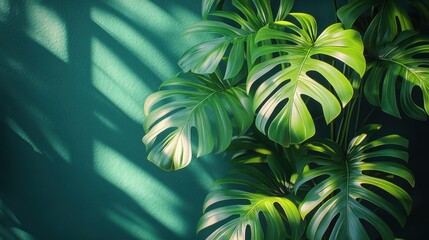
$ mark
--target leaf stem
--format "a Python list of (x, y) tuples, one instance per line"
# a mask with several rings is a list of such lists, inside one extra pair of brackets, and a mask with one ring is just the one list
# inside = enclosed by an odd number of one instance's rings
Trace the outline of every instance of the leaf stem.
[(334, 11), (335, 17), (335, 22), (338, 23), (339, 21), (337, 14), (338, 8), (337, 1), (335, 0), (333, 0)]
[(362, 126), (364, 126), (368, 120), (370, 116), (371, 116), (374, 111), (376, 107), (374, 106), (372, 106), (371, 110), (370, 110), (362, 122)]
[[(353, 115), (354, 110), (356, 103), (357, 101), (358, 103), (358, 99), (357, 97), (352, 100), (351, 107), (349, 104), (350, 107), (347, 112), (346, 119), (346, 123), (344, 127), (344, 132), (342, 141), (342, 145), (345, 149), (347, 147), (349, 134), (351, 119)], [(358, 117), (357, 115), (356, 117)]]

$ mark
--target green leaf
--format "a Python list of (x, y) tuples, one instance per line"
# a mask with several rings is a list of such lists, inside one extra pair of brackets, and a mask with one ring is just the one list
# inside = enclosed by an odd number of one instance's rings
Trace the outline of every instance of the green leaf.
[[(262, 62), (252, 67), (247, 80), (247, 90), (250, 94), (254, 89), (254, 108), (257, 114), (255, 122), (258, 129), (272, 140), (285, 146), (300, 143), (314, 135), (315, 131), (314, 122), (302, 94), (316, 100), (322, 107), (326, 123), (330, 122), (338, 116), (341, 110), (341, 106), (345, 106), (353, 96), (353, 89), (348, 79), (335, 67), (320, 58), (327, 57), (335, 59), (349, 66), (362, 76), (365, 70), (365, 60), (363, 54), (363, 45), (359, 33), (354, 30), (344, 30), (340, 24), (331, 25), (317, 37), (317, 28), (315, 19), (310, 15), (302, 13), (290, 13), (299, 22), (300, 26), (288, 21), (280, 21), (261, 29), (256, 36), (256, 41), (263, 43), (252, 55), (253, 61), (260, 58)], [(339, 99), (317, 78), (312, 77), (309, 72), (315, 72), (321, 75), (333, 88)]]
[[(234, 239), (238, 240), (245, 239), (257, 240), (262, 239), (299, 239), (305, 230), (298, 210), (293, 198), (293, 194), (274, 195), (270, 193), (276, 186), (269, 183), (275, 182), (275, 178), (271, 172), (263, 172), (260, 168), (252, 167), (245, 167), (234, 170), (234, 172), (242, 175), (241, 178), (224, 179), (217, 182), (218, 189), (211, 192), (207, 197), (204, 204), (204, 214), (199, 221), (196, 232), (209, 231), (210, 235), (206, 239), (210, 240), (225, 239)], [(246, 229), (249, 229), (250, 236), (246, 233)], [(267, 184), (259, 184), (264, 181)], [(261, 221), (262, 216), (265, 221)]]
[(202, 15), (204, 19), (207, 19), (210, 12), (214, 4), (216, 7), (217, 8), (221, 8), (223, 4), (224, 0), (202, 0)]
[(271, 183), (276, 186), (272, 188), (272, 193), (277, 194), (288, 192), (291, 185), (291, 181), (292, 175), (296, 173), (295, 162), (297, 153), (297, 149), (294, 147), (286, 148), (280, 147), (265, 136), (256, 129), (251, 129), (245, 136), (241, 136), (234, 139), (227, 151), (232, 154), (231, 162), (238, 165), (267, 164), (275, 179), (276, 180)]
[[(393, 233), (387, 224), (376, 213), (376, 209), (380, 209), (391, 215), (401, 226), (405, 226), (406, 216), (410, 214), (412, 201), (410, 196), (395, 179), (403, 179), (414, 187), (414, 178), (410, 170), (400, 162), (407, 160), (408, 154), (404, 151), (408, 144), (407, 140), (397, 135), (391, 135), (373, 140), (369, 137), (371, 132), (379, 128), (370, 127), (370, 132), (365, 132), (352, 139), (347, 151), (343, 152), (338, 144), (330, 140), (320, 140), (311, 142), (305, 145), (309, 152), (309, 156), (300, 163), (300, 173), (295, 186), (295, 192), (302, 186), (314, 180), (315, 184), (307, 194), (301, 203), (299, 209), (303, 217), (311, 216), (307, 231), (307, 238), (312, 239), (322, 239), (323, 236), (330, 235), (330, 239), (370, 239), (362, 222), (364, 221), (373, 226), (383, 239), (394, 239)], [(327, 230), (329, 226), (333, 226), (331, 230)], [(305, 170), (304, 166), (311, 166)], [(371, 205), (377, 208), (370, 209)]]
[(274, 147), (270, 145), (271, 141), (259, 141), (263, 138), (255, 133), (251, 133), (244, 136), (238, 137), (234, 139), (227, 150), (229, 152), (232, 154), (231, 162), (235, 164), (242, 164), (267, 163), (270, 156), (275, 156), (275, 152)]
[[(164, 170), (176, 170), (187, 166), (190, 162), (195, 151), (198, 158), (215, 150), (219, 152), (224, 151), (229, 145), (236, 128), (236, 134), (243, 134), (252, 123), (253, 117), (250, 100), (245, 91), (243, 86), (228, 86), (214, 76), (210, 79), (206, 76), (197, 76), (195, 79), (176, 77), (166, 82), (161, 86), (161, 90), (150, 95), (145, 102), (145, 117), (144, 128), (147, 134), (142, 138), (148, 150), (148, 159)], [(196, 151), (192, 148), (193, 138), (197, 137)], [(192, 133), (192, 129), (196, 129), (196, 137)]]
[(372, 11), (371, 21), (368, 26), (364, 27), (365, 33), (363, 33), (365, 46), (365, 48), (371, 51), (375, 50), (380, 47), (383, 47), (385, 43), (390, 41), (401, 31), (414, 29), (413, 28), (411, 21), (407, 13), (401, 3), (397, 0), (355, 0), (340, 8), (337, 13), (338, 17), (344, 24), (346, 28), (351, 28), (357, 19), (362, 16), (371, 9)]
[[(397, 101), (397, 88), (401, 82), (399, 98), (401, 107), (405, 114), (412, 118), (420, 120), (425, 120), (429, 111), (429, 38), (420, 35), (412, 31), (406, 31), (400, 33), (395, 39), (384, 47), (370, 53), (372, 61), (368, 61), (368, 70), (365, 79), (364, 93), (369, 103), (380, 107), (385, 112), (400, 118), (400, 113)], [(413, 95), (413, 89), (416, 87), (420, 88), (423, 100), (423, 108), (418, 105), (414, 100)]]
[[(224, 79), (234, 78), (244, 66), (245, 59), (248, 55), (245, 50), (249, 48), (247, 45), (252, 45), (253, 43), (249, 41), (256, 32), (265, 25), (274, 21), (283, 19), (289, 12), (292, 7), (294, 1), (281, 0), (279, 9), (275, 18), (274, 17), (273, 10), (270, 2), (265, 0), (252, 0), (253, 6), (249, 1), (237, 0), (232, 0), (233, 11), (214, 11), (210, 13), (211, 16), (220, 18), (229, 24), (220, 21), (206, 20), (198, 22), (184, 33), (189, 34), (208, 33), (217, 35), (214, 39), (209, 40), (196, 45), (187, 50), (179, 61), (179, 66), (186, 72), (191, 71), (198, 74), (204, 74), (213, 73), (220, 64), (223, 57), (225, 57), (227, 62)], [(205, 0), (203, 3), (203, 16), (207, 16), (215, 1), (217, 5), (222, 5), (223, 1), (216, 0)]]
[(223, 56), (225, 53), (230, 42), (225, 39), (227, 38), (219, 38), (207, 41), (194, 46), (189, 49), (184, 55), (185, 57), (179, 60), (179, 64), (184, 72), (192, 71), (197, 74), (213, 73), (216, 69)]
[(337, 11), (337, 15), (340, 20), (344, 25), (347, 28), (352, 28), (352, 27), (355, 22), (359, 17), (360, 16), (369, 9), (377, 2), (380, 2), (377, 0), (356, 0), (352, 1), (349, 1), (349, 3), (343, 6)]

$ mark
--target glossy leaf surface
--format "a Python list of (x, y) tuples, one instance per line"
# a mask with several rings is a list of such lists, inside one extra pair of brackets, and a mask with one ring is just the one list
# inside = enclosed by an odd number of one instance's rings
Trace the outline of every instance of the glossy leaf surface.
[[(299, 239), (304, 231), (304, 226), (293, 196), (287, 189), (283, 182), (279, 181), (276, 174), (268, 169), (259, 167), (241, 166), (233, 171), (236, 176), (232, 178), (221, 180), (217, 182), (217, 190), (212, 191), (206, 198), (204, 206), (204, 214), (201, 218), (198, 224), (197, 231), (209, 231), (209, 235), (206, 239), (216, 240), (219, 239), (234, 239), (238, 240), (245, 239), (257, 240), (264, 239)], [(261, 152), (255, 153), (259, 156), (264, 155), (269, 158), (270, 154), (266, 155)]]
[(373, 205), (391, 215), (403, 227), (405, 223), (406, 217), (410, 212), (412, 200), (409, 194), (394, 180), (401, 179), (414, 186), (414, 179), (410, 171), (403, 164), (409, 158), (406, 149), (408, 145), (407, 140), (397, 135), (390, 135), (374, 139), (368, 136), (381, 127), (373, 124), (363, 133), (352, 139), (347, 151), (343, 151), (337, 143), (327, 140), (314, 141), (306, 145), (310, 154), (306, 160), (300, 163), (300, 169), (304, 169), (304, 165), (311, 167), (302, 171), (296, 183), (296, 190), (303, 185), (312, 181), (316, 183), (306, 195), (299, 208), (302, 216), (306, 217), (309, 213), (313, 214), (307, 228), (307, 238), (312, 239), (321, 239), (326, 235), (330, 236), (329, 239), (370, 239), (369, 234), (362, 222), (366, 222), (374, 227), (383, 239), (394, 239), (393, 233), (387, 224), (372, 208)]
[[(329, 62), (320, 59), (324, 57), (332, 58), (349, 66), (362, 76), (365, 70), (365, 60), (363, 54), (363, 45), (359, 33), (353, 30), (344, 30), (340, 24), (334, 24), (325, 29), (317, 38), (317, 28), (315, 19), (310, 15), (302, 13), (290, 13), (300, 25), (287, 21), (280, 21), (261, 29), (256, 36), (256, 41), (263, 45), (256, 49), (252, 56), (254, 61), (260, 57), (261, 62), (253, 67), (249, 74), (247, 82), (247, 90), (250, 94), (254, 90), (254, 100), (253, 105), (257, 114), (255, 122), (258, 129), (272, 140), (285, 146), (300, 143), (314, 135), (315, 131), (315, 126), (303, 95), (310, 97), (321, 105), (326, 122), (330, 122), (338, 116), (341, 111), (341, 106), (345, 106), (353, 96), (353, 89), (346, 76)], [(317, 72), (334, 89), (334, 93), (318, 79), (308, 73)]]
[[(364, 91), (366, 97), (371, 104), (381, 107), (382, 110), (397, 117), (401, 117), (397, 100), (397, 95), (399, 95), (400, 105), (405, 114), (415, 119), (424, 120), (429, 112), (429, 38), (421, 36), (413, 31), (406, 31), (400, 33), (395, 39), (384, 47), (370, 53), (372, 61), (368, 62), (368, 70), (366, 77)], [(413, 89), (416, 87), (421, 90), (421, 96), (423, 100), (423, 106), (421, 107), (415, 101)]]
[[(235, 134), (240, 134), (247, 130), (253, 120), (253, 114), (250, 101), (243, 86), (230, 86), (214, 76), (198, 76), (194, 78), (186, 78), (176, 77), (166, 82), (161, 86), (161, 90), (150, 95), (145, 102), (145, 117), (144, 128), (146, 132), (143, 140), (148, 150), (148, 159), (164, 170), (175, 170), (187, 166), (193, 157), (193, 152), (196, 152), (197, 157), (205, 155), (213, 151), (224, 151), (229, 145), (236, 129)], [(197, 140), (196, 151), (192, 146), (194, 136)], [(196, 132), (195, 137), (192, 133), (194, 128)]]
[[(267, 24), (277, 20), (284, 19), (292, 7), (294, 0), (279, 0), (278, 13), (273, 13), (273, 7), (270, 1), (262, 0), (255, 0), (251, 2), (243, 0), (232, 0), (233, 11), (229, 11), (217, 10), (210, 13), (211, 17), (216, 17), (222, 19), (222, 21), (206, 20), (198, 22), (186, 31), (185, 34), (207, 33), (216, 35), (216, 37), (196, 45), (187, 50), (179, 61), (179, 64), (185, 73), (189, 71), (200, 74), (213, 73), (219, 65), (223, 57), (227, 58), (225, 74), (224, 79), (234, 78), (244, 66), (245, 59), (248, 57), (246, 51), (247, 45), (252, 44), (253, 35), (261, 28)], [(203, 1), (203, 16), (209, 15), (210, 10), (214, 4), (216, 5), (221, 1), (209, 0)]]

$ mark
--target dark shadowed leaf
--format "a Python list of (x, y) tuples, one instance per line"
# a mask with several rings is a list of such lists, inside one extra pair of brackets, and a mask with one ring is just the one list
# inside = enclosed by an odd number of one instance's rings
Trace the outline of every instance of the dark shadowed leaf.
[(383, 239), (394, 239), (394, 235), (387, 224), (370, 206), (375, 206), (389, 214), (403, 227), (407, 216), (411, 212), (412, 197), (394, 180), (402, 179), (414, 187), (414, 179), (409, 169), (402, 164), (408, 160), (408, 155), (406, 151), (408, 144), (407, 140), (397, 135), (390, 135), (375, 139), (370, 137), (371, 133), (379, 129), (379, 125), (371, 125), (363, 133), (352, 139), (346, 152), (336, 143), (329, 140), (314, 141), (306, 145), (310, 154), (306, 160), (300, 162), (299, 169), (302, 169), (295, 186), (297, 191), (302, 185), (315, 181), (314, 185), (301, 203), (299, 209), (303, 217), (309, 215), (311, 219), (307, 228), (307, 238), (312, 239), (322, 239), (323, 236), (330, 235), (329, 239), (369, 239), (369, 235), (363, 221), (373, 226)]
[(365, 28), (365, 33), (361, 33), (364, 35), (365, 47), (371, 49), (375, 49), (380, 46), (380, 44), (390, 41), (401, 31), (413, 29), (411, 21), (407, 13), (404, 8), (398, 0), (354, 0), (340, 8), (337, 13), (338, 17), (344, 24), (346, 28), (351, 28), (357, 19), (362, 16), (367, 12), (371, 10), (372, 17), (368, 27)]
[[(365, 79), (365, 83), (364, 92), (366, 97), (371, 104), (378, 106), (385, 112), (400, 118), (399, 107), (397, 101), (397, 90), (400, 85), (399, 99), (401, 107), (405, 114), (415, 119), (424, 120), (429, 112), (429, 38), (420, 35), (412, 31), (406, 31), (400, 33), (394, 40), (382, 48), (378, 48), (376, 51), (370, 52), (372, 61), (368, 61), (368, 70)], [(420, 88), (423, 101), (423, 109), (419, 104), (415, 102), (413, 90), (416, 87)]]

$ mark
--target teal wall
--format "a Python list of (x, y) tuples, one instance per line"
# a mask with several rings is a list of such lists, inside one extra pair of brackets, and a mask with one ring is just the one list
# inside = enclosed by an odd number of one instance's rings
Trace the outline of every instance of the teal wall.
[[(194, 162), (186, 169), (176, 172), (164, 172), (146, 160), (146, 152), (141, 142), (144, 99), (164, 81), (179, 71), (177, 61), (184, 50), (199, 40), (183, 38), (180, 32), (200, 18), (201, 1), (197, 0), (68, 0), (0, 0), (0, 239), (167, 239), (194, 239), (196, 222), (201, 214), (203, 200), (214, 179), (224, 175), (227, 165), (223, 159), (202, 159)], [(313, 1), (307, 5), (298, 0), (295, 10), (310, 10), (321, 22), (321, 28), (334, 19), (331, 1)]]
[(137, 0), (69, 0), (0, 0), (0, 116), (1, 120), (0, 211), (0, 239), (191, 239), (195, 233), (195, 226), (202, 210), (202, 203), (213, 180), (223, 174), (225, 168), (222, 160), (203, 159), (195, 162), (188, 168), (174, 173), (165, 172), (146, 160), (146, 152), (141, 140), (144, 133), (142, 128), (144, 99), (163, 82), (180, 70), (176, 63), (183, 51), (196, 41), (182, 37), (181, 32), (188, 26), (199, 19), (201, 6), (199, 1)]

